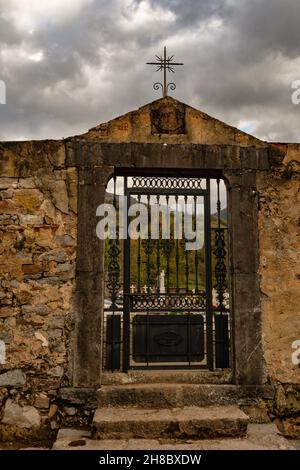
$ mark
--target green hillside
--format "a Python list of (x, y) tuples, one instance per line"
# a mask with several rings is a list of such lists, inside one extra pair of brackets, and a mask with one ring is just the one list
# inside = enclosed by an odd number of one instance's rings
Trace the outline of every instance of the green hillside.
[[(156, 287), (159, 273), (163, 270), (165, 271), (165, 287), (167, 287), (168, 257), (167, 253), (169, 249), (169, 288), (176, 288), (177, 284), (176, 255), (177, 251), (176, 247), (177, 241), (173, 239), (171, 240), (160, 240), (159, 243), (160, 248), (159, 253), (160, 259), (158, 271), (157, 258), (157, 252), (158, 244), (157, 240), (151, 240), (149, 245), (151, 249), (150, 260), (150, 285)], [(179, 257), (178, 268), (179, 288), (186, 288), (186, 264), (188, 264), (188, 289), (192, 290), (196, 288), (196, 265), (198, 261), (198, 289), (204, 289), (205, 285), (205, 247), (197, 251), (185, 251), (183, 240), (178, 240), (178, 253)], [(138, 281), (138, 252), (139, 240), (130, 240), (130, 285), (137, 285)], [(147, 284), (147, 263), (148, 259), (147, 254), (147, 240), (140, 240), (140, 253), (141, 257), (140, 278), (141, 287)], [(120, 281), (123, 282), (123, 241), (119, 241), (119, 245), (120, 253), (119, 257), (120, 267)], [(215, 259), (214, 252), (214, 230), (212, 230), (212, 256), (213, 278), (213, 284), (215, 283), (214, 274)], [(109, 246), (109, 240), (106, 240), (105, 258), (106, 270), (107, 272), (109, 256), (108, 254)], [(217, 220), (215, 214), (211, 218), (212, 228), (217, 227)], [(173, 223), (174, 219), (171, 214), (171, 232), (172, 234)], [(225, 228), (225, 221), (222, 221), (222, 227)]]

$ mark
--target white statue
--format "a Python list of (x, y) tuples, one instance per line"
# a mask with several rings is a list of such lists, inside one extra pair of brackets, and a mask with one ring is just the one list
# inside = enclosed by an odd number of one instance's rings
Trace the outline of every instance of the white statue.
[(217, 307), (219, 305), (218, 298), (217, 290), (214, 287), (212, 290), (212, 302), (213, 306)]
[(159, 278), (159, 289), (160, 293), (165, 293), (165, 272), (164, 270), (160, 273)]

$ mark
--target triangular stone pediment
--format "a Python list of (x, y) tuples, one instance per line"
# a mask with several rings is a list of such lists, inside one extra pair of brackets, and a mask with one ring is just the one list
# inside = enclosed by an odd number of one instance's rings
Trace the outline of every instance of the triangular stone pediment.
[(266, 143), (250, 135), (204, 113), (171, 97), (165, 97), (145, 105), (136, 110), (130, 112), (107, 122), (98, 125), (81, 136), (85, 139), (108, 142), (126, 142), (187, 144), (188, 143), (212, 145), (233, 145), (259, 147), (266, 147)]

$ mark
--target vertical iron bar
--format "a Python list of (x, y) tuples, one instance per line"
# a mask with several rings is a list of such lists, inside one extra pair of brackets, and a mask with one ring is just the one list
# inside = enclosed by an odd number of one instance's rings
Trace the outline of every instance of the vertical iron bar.
[[(185, 268), (186, 286), (186, 292), (190, 291), (189, 290), (189, 266), (188, 251), (185, 245)], [(188, 198), (186, 194), (184, 197), (185, 205), (185, 216), (186, 220), (188, 220), (187, 207)], [(185, 236), (185, 240), (186, 242), (186, 238)]]
[(146, 361), (147, 367), (149, 366), (149, 362), (150, 346), (149, 342), (150, 336), (150, 331), (149, 316), (150, 318), (149, 312), (149, 308), (147, 305), (146, 320)]
[(225, 307), (225, 294), (227, 286), (227, 276), (226, 257), (227, 253), (226, 248), (225, 229), (221, 227), (221, 209), (220, 186), (220, 180), (217, 178), (217, 205), (218, 227), (215, 231), (215, 248), (214, 253), (216, 258), (215, 271), (216, 286), (217, 291), (219, 315), (215, 315), (215, 346), (216, 368), (224, 368), (229, 367), (229, 327), (228, 316), (224, 315)]
[[(110, 358), (109, 362), (111, 365), (112, 372), (116, 364), (119, 362), (119, 358), (114, 357), (118, 352), (118, 346), (116, 352), (116, 340), (114, 332), (115, 318), (115, 312), (117, 309), (117, 294), (121, 286), (120, 283), (120, 262), (119, 257), (120, 253), (119, 244), (119, 234), (118, 223), (116, 220), (116, 225), (114, 228), (114, 233), (110, 234), (109, 241), (107, 279), (107, 283), (106, 287), (110, 294), (111, 304), (110, 308), (111, 312), (111, 317), (110, 334), (111, 340), (109, 349), (110, 351)], [(116, 175), (114, 175), (113, 180), (114, 180), (113, 199), (113, 206), (116, 214), (117, 213), (116, 192)]]
[(170, 220), (169, 201), (169, 195), (166, 196), (167, 211), (167, 215), (169, 230), (169, 239), (165, 240), (166, 246), (166, 289), (167, 293), (169, 293), (170, 287), (170, 261), (171, 243), (171, 239)]
[[(195, 253), (195, 292), (196, 294), (199, 290), (198, 270), (199, 259), (198, 258), (198, 251), (196, 248)], [(197, 223), (196, 219), (197, 215), (197, 197), (195, 194), (194, 199), (194, 205), (195, 209), (194, 220), (194, 230), (196, 233)]]
[[(158, 228), (159, 234), (158, 232), (157, 247), (157, 254), (156, 258), (157, 268), (157, 292), (159, 295), (160, 291), (160, 215), (158, 210)], [(159, 205), (160, 197), (161, 196), (157, 195), (156, 198), (158, 208), (159, 210)]]
[(218, 229), (220, 229), (221, 225), (221, 216), (220, 218), (221, 210), (220, 192), (220, 179), (217, 179), (217, 213), (218, 225)]
[[(114, 286), (112, 294), (112, 306), (113, 310), (112, 315), (111, 336), (112, 340), (111, 349), (111, 356), (112, 372), (114, 371), (115, 357), (115, 347), (114, 340), (115, 342), (114, 332), (115, 334), (114, 328), (115, 318), (116, 298), (117, 296), (115, 291), (116, 287), (117, 286)], [(114, 188), (113, 205), (116, 212), (116, 175), (114, 175)], [(116, 236), (118, 236), (117, 231), (117, 226), (116, 229)], [(116, 239), (114, 243), (117, 243)], [(116, 224), (118, 223), (116, 219)], [(119, 259), (116, 261), (119, 262)]]
[[(137, 277), (137, 292), (140, 293), (141, 293), (141, 239), (139, 236), (138, 241), (138, 245), (137, 264), (138, 272)], [(139, 193), (138, 198), (138, 203), (139, 205), (141, 200), (141, 196)], [(141, 230), (141, 227), (140, 228)]]
[(226, 253), (225, 230), (221, 226), (221, 211), (220, 188), (220, 181), (218, 178), (217, 183), (217, 207), (218, 223), (218, 227), (215, 231), (215, 248), (214, 253), (216, 258), (215, 271), (215, 276), (216, 282), (215, 287), (217, 291), (218, 303), (218, 308), (222, 315), (225, 307), (224, 302), (225, 297), (224, 296), (227, 286), (227, 270), (225, 262), (227, 251)]
[(187, 340), (188, 358), (189, 367), (191, 367), (191, 314), (192, 313), (188, 312), (188, 329)]
[[(128, 236), (128, 210), (127, 211), (125, 225), (126, 229), (124, 243), (123, 263), (124, 281), (124, 287), (123, 304), (124, 308), (123, 315), (123, 369), (126, 373), (130, 366), (130, 240)], [(124, 177), (124, 194), (127, 201), (126, 207), (128, 208), (128, 196), (127, 177)], [(130, 199), (129, 202), (130, 205)]]
[(204, 202), (205, 232), (205, 269), (206, 291), (206, 323), (207, 345), (207, 363), (210, 370), (214, 370), (213, 349), (213, 329), (212, 306), (212, 277), (211, 254), (211, 211), (210, 188), (210, 180), (208, 177), (206, 181), (207, 193), (204, 198)]
[[(178, 236), (179, 234), (177, 232), (176, 243), (176, 288), (177, 294), (179, 291), (179, 241)], [(178, 195), (175, 196), (176, 206), (176, 220), (178, 220)]]
[(146, 248), (147, 254), (147, 292), (148, 296), (150, 294), (151, 274), (150, 260), (151, 248), (151, 242), (150, 238), (151, 234), (151, 230), (150, 223), (151, 225), (150, 208), (150, 194), (148, 194), (147, 196), (147, 200), (148, 220), (148, 224), (147, 243), (147, 250)]
[(151, 278), (150, 280), (151, 275), (150, 264), (151, 244), (150, 240), (151, 234), (151, 226), (150, 203), (150, 194), (148, 194), (147, 197), (148, 219), (148, 225), (147, 252), (147, 289), (148, 301), (147, 305), (146, 328), (146, 352), (147, 368), (149, 365), (149, 358), (150, 344), (149, 346), (150, 335), (149, 326), (150, 328), (149, 321), (149, 304), (151, 292), (150, 291), (150, 284)]
[(164, 47), (164, 68), (163, 66), (164, 74), (164, 81), (163, 92), (163, 96), (166, 97), (167, 95), (167, 64), (166, 47), (165, 45)]

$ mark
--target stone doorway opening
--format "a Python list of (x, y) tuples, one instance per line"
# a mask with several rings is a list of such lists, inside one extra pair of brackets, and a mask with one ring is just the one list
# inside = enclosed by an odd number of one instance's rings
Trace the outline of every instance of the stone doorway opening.
[(104, 243), (105, 273), (103, 339), (103, 369), (108, 371), (198, 369), (213, 371), (231, 368), (231, 317), (230, 301), (228, 213), (227, 192), (224, 180), (214, 176), (200, 177), (181, 171), (162, 171), (124, 172), (118, 170), (107, 185), (105, 201), (107, 205), (102, 212), (101, 228), (107, 230), (107, 237)]

